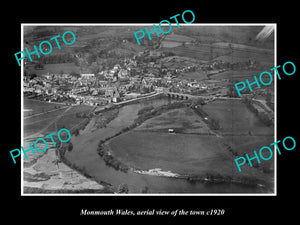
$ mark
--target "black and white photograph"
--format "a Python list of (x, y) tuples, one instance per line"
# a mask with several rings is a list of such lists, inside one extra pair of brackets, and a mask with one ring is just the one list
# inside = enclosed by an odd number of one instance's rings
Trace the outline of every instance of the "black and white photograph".
[(180, 2), (163, 3), (145, 2), (87, 2), (22, 2), (5, 8), (6, 13), (2, 15), (2, 109), (2, 165), (3, 210), (4, 220), (15, 221), (20, 218), (21, 223), (60, 223), (103, 224), (107, 223), (138, 224), (215, 224), (252, 222), (268, 224), (283, 220), (296, 221), (298, 213), (297, 200), (297, 177), (299, 160), (297, 147), (298, 121), (297, 94), (298, 39), (296, 22), (298, 17), (296, 4), (285, 2), (278, 3), (246, 2), (195, 2), (194, 6)]
[[(276, 66), (276, 24), (187, 24), (155, 24), (22, 24), (23, 50), (16, 57), (22, 68), (22, 97), (23, 146), (25, 153), (22, 159), (22, 195), (46, 194), (113, 195), (117, 194), (160, 195), (276, 195), (276, 168), (274, 148), (269, 145), (275, 141), (275, 89), (276, 75), (270, 70)], [(264, 146), (270, 146), (271, 152), (265, 151), (259, 158), (247, 159), (255, 156), (252, 150), (258, 150)], [(270, 75), (259, 76), (264, 71), (268, 71)], [(65, 142), (59, 140), (66, 140), (69, 133), (69, 141)]]

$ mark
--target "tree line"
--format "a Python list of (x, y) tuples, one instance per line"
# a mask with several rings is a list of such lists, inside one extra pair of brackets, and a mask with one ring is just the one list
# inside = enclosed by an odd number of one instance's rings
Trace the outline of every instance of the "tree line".
[(42, 57), (38, 58), (39, 57), (35, 54), (36, 55), (31, 55), (31, 58), (36, 61), (37, 61), (38, 64), (55, 64), (66, 63), (70, 63), (74, 62), (74, 56), (69, 53), (65, 53), (67, 54), (57, 54), (43, 55)]
[(267, 113), (263, 112), (259, 112), (255, 106), (254, 105), (253, 101), (251, 99), (247, 98), (243, 98), (242, 100), (244, 104), (245, 103), (248, 109), (256, 115), (262, 123), (263, 123), (267, 126), (271, 126), (273, 123), (272, 119)]

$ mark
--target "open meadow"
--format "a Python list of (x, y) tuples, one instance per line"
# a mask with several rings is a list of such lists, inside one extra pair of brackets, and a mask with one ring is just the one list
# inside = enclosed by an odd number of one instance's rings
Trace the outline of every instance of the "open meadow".
[(24, 105), (23, 109), (24, 111), (23, 113), (24, 117), (32, 116), (40, 113), (44, 113), (48, 111), (54, 110), (65, 107), (65, 105), (56, 103), (51, 103), (43, 101), (36, 100), (25, 98), (24, 99)]
[[(88, 119), (86, 118), (79, 117), (75, 114), (83, 112), (87, 113), (91, 111), (94, 107), (82, 105), (74, 106), (67, 106), (60, 104), (50, 103), (32, 100), (26, 99), (25, 97), (24, 102), (24, 108), (26, 109), (30, 108), (32, 115), (24, 118), (23, 123), (24, 121), (24, 135), (28, 136), (38, 132), (46, 135), (63, 127), (70, 129)], [(61, 107), (56, 109), (55, 107)]]
[(157, 132), (144, 132), (132, 131), (118, 137), (110, 142), (110, 146), (115, 156), (119, 159), (136, 168), (147, 170), (155, 168), (160, 168), (165, 171), (171, 170), (173, 172), (183, 174), (201, 174), (217, 172), (219, 173), (225, 170), (231, 175), (232, 162), (233, 162), (230, 154), (222, 149), (222, 145), (215, 136), (204, 135), (178, 134), (173, 134)]
[(254, 113), (251, 112), (241, 100), (217, 100), (203, 106), (204, 111), (208, 113), (208, 115), (219, 122), (220, 128), (219, 133), (227, 135), (236, 135), (234, 134), (243, 135), (266, 135), (273, 136), (274, 132), (272, 127), (268, 127), (263, 124)]
[(253, 76), (259, 76), (259, 74), (263, 71), (259, 70), (226, 70), (228, 71), (221, 72), (216, 74), (210, 75), (210, 78), (216, 80), (225, 79), (229, 79), (235, 81), (244, 81), (247, 79), (249, 79), (249, 81), (254, 80)]
[[(261, 167), (253, 168), (245, 165), (243, 173), (239, 173), (234, 160), (237, 154), (251, 153), (254, 149), (270, 144), (273, 138), (273, 132), (272, 128), (264, 126), (253, 113), (249, 111), (241, 101), (229, 100), (225, 101), (214, 101), (205, 106), (205, 110), (209, 113), (208, 115), (220, 123), (220, 128), (216, 130), (211, 130), (201, 117), (190, 108), (183, 108), (173, 109), (145, 121), (139, 126), (112, 139), (108, 142), (108, 146), (113, 155), (120, 161), (134, 168), (145, 170), (160, 168), (164, 171), (170, 171), (181, 174), (204, 176), (207, 174), (219, 175), (223, 177), (230, 177), (234, 179), (239, 179), (243, 178), (271, 181), (273, 162), (264, 163)], [(174, 133), (167, 132), (169, 128), (174, 129)]]

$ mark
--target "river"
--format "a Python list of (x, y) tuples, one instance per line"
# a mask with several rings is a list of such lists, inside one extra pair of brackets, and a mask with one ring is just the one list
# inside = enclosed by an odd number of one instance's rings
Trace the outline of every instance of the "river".
[[(109, 123), (106, 127), (95, 130), (86, 131), (77, 136), (72, 136), (73, 150), (65, 154), (66, 159), (74, 165), (83, 170), (97, 181), (110, 183), (115, 191), (120, 184), (127, 184), (130, 193), (140, 193), (146, 186), (150, 193), (230, 193), (255, 193), (260, 192), (259, 188), (245, 185), (224, 183), (214, 184), (210, 184), (198, 182), (194, 184), (182, 179), (162, 177), (139, 174), (132, 172), (125, 173), (114, 169), (106, 165), (102, 158), (98, 154), (96, 150), (100, 140), (111, 136), (131, 124), (137, 117), (138, 110), (148, 105), (152, 105), (155, 107), (167, 104), (171, 101), (166, 98), (162, 98), (156, 99), (147, 100), (143, 102), (124, 106), (120, 109), (118, 116)], [(88, 127), (93, 127), (89, 123)], [(94, 122), (92, 119), (90, 123)]]

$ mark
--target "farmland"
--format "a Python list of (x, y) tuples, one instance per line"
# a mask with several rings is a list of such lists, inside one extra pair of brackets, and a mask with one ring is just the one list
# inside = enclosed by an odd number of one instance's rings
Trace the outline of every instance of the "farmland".
[(168, 130), (168, 128), (172, 128), (176, 130), (176, 132), (185, 133), (210, 134), (209, 129), (205, 123), (203, 122), (201, 118), (194, 113), (192, 109), (188, 108), (183, 108), (179, 109), (174, 109), (162, 114), (159, 116), (150, 119), (146, 121), (138, 127), (137, 126), (136, 131), (143, 131), (162, 132), (166, 133)]
[(183, 35), (180, 35), (172, 33), (168, 35), (167, 35), (164, 40), (163, 42), (166, 41), (183, 42), (182, 43), (186, 42), (190, 42), (194, 40), (193, 38)]
[(211, 75), (210, 78), (213, 79), (217, 80), (222, 79), (224, 79), (239, 80), (237, 81), (241, 80), (250, 79), (248, 80), (254, 79), (253, 77), (254, 75), (257, 76), (261, 73), (262, 70), (229, 70), (227, 71), (226, 71)]
[[(41, 133), (47, 134), (63, 127), (70, 129), (76, 125), (80, 123), (87, 118), (80, 118), (76, 116), (76, 113), (83, 112), (90, 112), (93, 108), (93, 107), (81, 105), (75, 106), (66, 107), (61, 105), (58, 106), (62, 107), (56, 110), (48, 112), (48, 110), (52, 110), (57, 104), (43, 102), (42, 105), (40, 101), (29, 100), (25, 98), (24, 101), (24, 108), (29, 108), (33, 110), (29, 112), (31, 112), (33, 115), (36, 114), (38, 115), (30, 117), (24, 119), (24, 132), (25, 136), (28, 136), (38, 132), (43, 132)], [(42, 112), (44, 113), (37, 114), (37, 112)]]
[(209, 44), (221, 42), (227, 42), (239, 44), (243, 44), (256, 47), (262, 48), (273, 49), (274, 47), (274, 38), (272, 35), (266, 42), (260, 43), (256, 42), (254, 38), (258, 32), (262, 30), (263, 26), (183, 26), (175, 31), (176, 34), (181, 35), (187, 36), (195, 39), (201, 43)]
[(272, 38), (268, 41), (263, 43), (259, 43), (248, 37), (255, 37), (255, 33), (259, 31), (262, 27), (246, 27), (240, 26), (232, 27), (222, 26), (218, 27), (208, 26), (200, 26), (186, 27), (184, 26), (179, 29), (174, 29), (173, 33), (165, 37), (161, 44), (161, 50), (171, 52), (178, 56), (183, 56), (200, 60), (210, 61), (213, 60), (221, 60), (225, 62), (240, 62), (250, 60), (256, 60), (263, 64), (273, 65), (274, 46)]
[(261, 170), (248, 167), (243, 168), (243, 173), (239, 173), (236, 167), (232, 156), (230, 152), (226, 151), (221, 139), (210, 135), (173, 134), (149, 132), (140, 132), (132, 131), (122, 135), (110, 142), (110, 147), (113, 151), (114, 155), (121, 161), (125, 162), (129, 165), (139, 169), (147, 170), (155, 168), (159, 168), (165, 171), (170, 171), (181, 174), (187, 174), (190, 176), (207, 176), (207, 174), (216, 175), (223, 177), (229, 177), (236, 180), (246, 179), (250, 179), (254, 178), (263, 183), (270, 182), (269, 174), (265, 174)]
[[(117, 160), (123, 162), (127, 165), (138, 169), (147, 170), (155, 168), (160, 168), (164, 171), (170, 170), (175, 173), (202, 176), (206, 174), (218, 174), (224, 177), (230, 177), (234, 179), (241, 179), (241, 175), (250, 179), (254, 176), (260, 180), (270, 181), (270, 170), (273, 166), (273, 162), (264, 163), (260, 168), (256, 169), (245, 168), (244, 173), (240, 174), (235, 167), (233, 153), (243, 154), (248, 153), (254, 149), (271, 143), (273, 137), (273, 133), (272, 129), (264, 126), (246, 107), (241, 101), (216, 101), (207, 105), (205, 110), (209, 111), (209, 116), (219, 121), (221, 126), (216, 132), (220, 134), (218, 137), (196, 113), (190, 108), (183, 108), (173, 109), (160, 115), (147, 120), (139, 126), (132, 130), (122, 134), (108, 141), (110, 150)], [(175, 129), (175, 133), (168, 133), (169, 128)]]
[(178, 75), (178, 78), (181, 78), (189, 80), (189, 79), (194, 80), (199, 80), (197, 81), (206, 80), (208, 79), (207, 73), (203, 71), (198, 71), (196, 72), (188, 72), (182, 73)]
[[(200, 135), (189, 135), (147, 132), (137, 132), (133, 131), (120, 136), (112, 141), (110, 144), (112, 150), (116, 157), (130, 165), (138, 168), (145, 169), (161, 168), (163, 170), (170, 170), (173, 172), (184, 174), (202, 174), (209, 171), (220, 172), (226, 167), (231, 167), (231, 156), (222, 150), (222, 146), (214, 136)], [(222, 167), (220, 165), (223, 160)]]
[(33, 65), (25, 67), (28, 69), (28, 72), (38, 74), (36, 75), (40, 75), (48, 73), (58, 74), (75, 72), (78, 73), (80, 72), (80, 67), (75, 65), (74, 63), (60, 63), (56, 64), (45, 64), (43, 69), (35, 69)]
[[(41, 94), (37, 98), (51, 95), (50, 101), (65, 101), (61, 96), (68, 95), (78, 102), (83, 99), (84, 104), (93, 104), (98, 96), (112, 103), (98, 108), (97, 114), (90, 113), (96, 108), (84, 105), (71, 105), (24, 100), (24, 128), (25, 139), (31, 140), (35, 137), (45, 135), (64, 127), (72, 131), (72, 150), (64, 152), (64, 163), (101, 183), (110, 184), (115, 192), (121, 184), (127, 184), (131, 193), (139, 193), (147, 187), (151, 193), (164, 193), (245, 192), (250, 193), (262, 191), (261, 187), (272, 183), (274, 162), (270, 160), (252, 168), (246, 163), (241, 174), (237, 169), (233, 159), (272, 143), (274, 134), (272, 126), (265, 126), (255, 113), (244, 104), (244, 100), (233, 100), (235, 91), (232, 87), (237, 80), (251, 79), (263, 71), (271, 68), (274, 56), (272, 41), (259, 43), (254, 40), (255, 36), (263, 27), (259, 26), (253, 28), (233, 27), (210, 27), (184, 26), (180, 29), (174, 28), (170, 34), (148, 40), (146, 34), (139, 46), (135, 39), (133, 33), (146, 27), (130, 26), (82, 26), (58, 28), (49, 26), (49, 30), (43, 26), (25, 36), (26, 48), (39, 41), (46, 40), (66, 30), (72, 30), (76, 35), (76, 43), (59, 51), (55, 48), (52, 54), (53, 58), (35, 58), (33, 63), (26, 62), (26, 72), (40, 75), (54, 72), (54, 76), (28, 76), (24, 81), (29, 89)], [(148, 100), (142, 99), (132, 102), (122, 102), (127, 95), (139, 95), (149, 91), (159, 92), (160, 98)], [(138, 173), (156, 168), (180, 174), (175, 178), (150, 176), (154, 174)], [(254, 91), (249, 98), (257, 98), (257, 93), (261, 95), (261, 102), (267, 102), (263, 90)], [(179, 93), (187, 93), (195, 95), (189, 99), (184, 100), (180, 98)], [(91, 77), (79, 79), (81, 73), (93, 73), (95, 77)], [(76, 88), (83, 87), (90, 89), (84, 93), (77, 93)], [(178, 93), (170, 98), (162, 97), (169, 92)], [(67, 76), (59, 76), (65, 73), (71, 73), (72, 79)], [(247, 178), (253, 182), (237, 182)], [(207, 180), (213, 184), (207, 188)], [(215, 177), (222, 177), (216, 183)], [(201, 101), (194, 100), (204, 97)], [(231, 185), (237, 185), (233, 190)]]
[(267, 127), (261, 123), (257, 117), (251, 112), (250, 112), (242, 102), (238, 100), (224, 101), (226, 100), (218, 100), (206, 105), (202, 107), (212, 118), (218, 120), (220, 124), (220, 132), (223, 134), (243, 134), (245, 135), (250, 133), (254, 135), (273, 135), (273, 130), (271, 127)]
[(192, 45), (186, 45), (184, 46), (180, 46), (172, 48), (162, 48), (162, 50), (173, 52), (175, 55), (182, 56), (199, 59), (202, 60), (206, 60), (208, 61), (221, 55), (224, 55), (229, 53), (222, 49), (220, 51), (218, 48), (214, 48), (208, 45), (200, 45), (196, 46)]
[(48, 111), (53, 110), (64, 107), (62, 104), (50, 103), (42, 101), (27, 99), (28, 98), (24, 98), (24, 117), (31, 116), (36, 114), (43, 113)]
[[(66, 109), (62, 109), (57, 111), (48, 113), (34, 117), (26, 119), (24, 119), (24, 135), (27, 136), (28, 136), (41, 131), (44, 132), (44, 129), (51, 129), (51, 131), (55, 131), (55, 127), (53, 126), (50, 128), (49, 128), (53, 123), (55, 120), (55, 118), (59, 117), (65, 110)], [(45, 132), (46, 134), (50, 132)]]
[(171, 48), (175, 47), (180, 46), (184, 43), (186, 42), (190, 42), (194, 40), (194, 39), (187, 36), (175, 34), (173, 33), (171, 34), (166, 36), (164, 40), (161, 43), (161, 47)]
[(262, 63), (273, 63), (273, 54), (268, 51), (262, 52), (252, 48), (249, 49), (245, 47), (241, 48), (237, 47), (233, 48), (226, 46), (213, 45), (203, 44), (191, 45), (193, 44), (185, 44), (187, 45), (166, 48), (164, 47), (160, 50), (172, 52), (176, 55), (209, 61), (212, 60), (222, 60), (226, 62), (235, 62), (246, 61), (250, 59), (254, 59), (259, 61)]
[[(228, 150), (228, 145), (241, 154), (252, 151), (253, 147), (257, 147), (265, 144), (271, 136), (254, 136), (245, 135), (241, 136), (236, 133), (234, 137), (224, 135), (221, 137), (216, 136), (209, 128), (205, 122), (190, 108), (186, 107), (182, 107), (169, 110), (146, 120), (132, 130), (124, 129), (132, 124), (138, 116), (139, 110), (150, 105), (155, 105), (168, 104), (167, 100), (159, 99), (128, 105), (120, 108), (117, 116), (105, 126), (101, 126), (96, 129), (97, 125), (97, 119), (92, 119), (88, 127), (92, 130), (84, 132), (77, 136), (73, 136), (72, 142), (74, 147), (72, 151), (66, 153), (66, 158), (77, 168), (81, 171), (84, 171), (99, 182), (103, 181), (111, 183), (116, 187), (122, 182), (127, 184), (132, 193), (139, 193), (143, 186), (147, 185), (152, 192), (167, 192), (172, 193), (176, 190), (180, 192), (233, 192), (227, 186), (220, 190), (215, 186), (207, 188), (200, 182), (193, 186), (187, 181), (182, 181), (175, 179), (165, 179), (144, 175), (138, 175), (131, 172), (125, 173), (108, 166), (99, 156), (96, 151), (99, 140), (103, 140), (109, 137), (116, 136), (105, 143), (117, 160), (138, 169), (145, 169), (161, 168), (162, 170), (197, 176), (218, 175), (238, 180), (249, 179), (255, 178), (263, 182), (271, 182), (269, 174), (264, 173), (261, 168), (252, 168), (246, 165), (243, 173), (239, 173), (234, 163), (234, 157), (231, 151)], [(234, 187), (235, 192), (244, 192), (258, 191), (252, 189), (250, 191), (248, 186), (242, 187)], [(168, 128), (174, 128), (175, 134), (169, 133)], [(221, 104), (225, 109), (227, 104)], [(248, 147), (246, 143), (252, 143)], [(103, 117), (104, 113), (99, 119)], [(120, 134), (115, 136), (116, 133)]]

